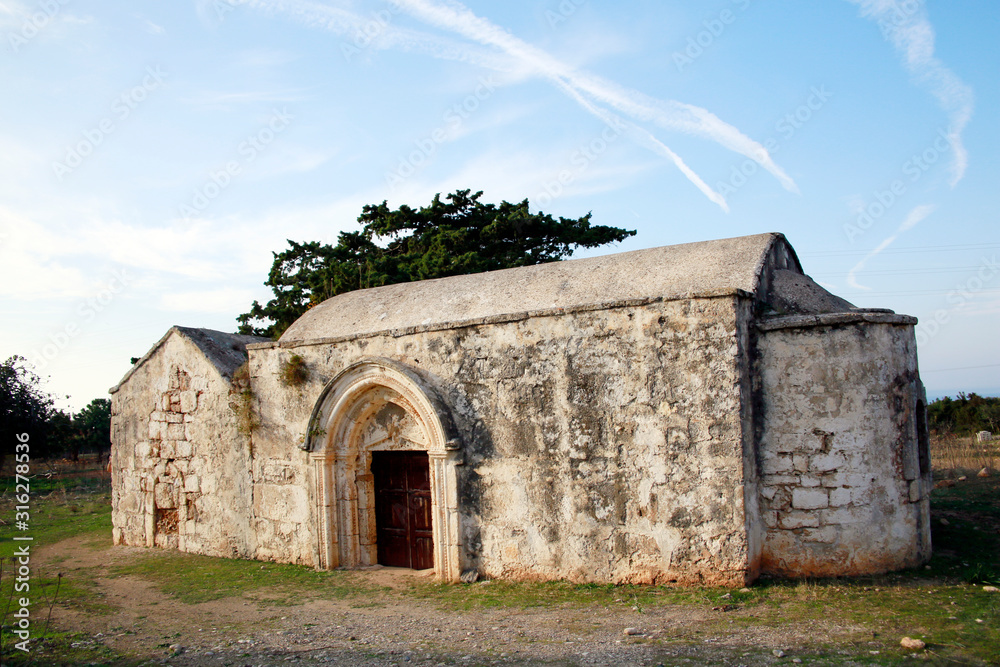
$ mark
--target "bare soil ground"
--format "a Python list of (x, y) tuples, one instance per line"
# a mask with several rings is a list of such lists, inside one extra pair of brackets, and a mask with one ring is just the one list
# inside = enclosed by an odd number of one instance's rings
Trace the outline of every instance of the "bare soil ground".
[[(814, 621), (790, 627), (775, 628), (753, 623), (753, 612), (707, 606), (669, 605), (643, 609), (621, 605), (598, 608), (566, 604), (553, 607), (448, 611), (436, 603), (393, 594), (423, 576), (406, 570), (378, 569), (359, 575), (384, 591), (363, 599), (311, 599), (289, 606), (274, 604), (254, 594), (188, 605), (158, 590), (153, 584), (135, 576), (108, 576), (113, 567), (148, 555), (148, 550), (126, 547), (95, 546), (91, 537), (77, 537), (42, 549), (38, 554), (43, 567), (57, 567), (68, 576), (79, 571), (96, 572), (93, 593), (113, 610), (105, 615), (58, 605), (53, 609), (53, 626), (77, 630), (77, 644), (107, 647), (117, 657), (109, 663), (148, 663), (195, 666), (305, 664), (375, 665), (537, 665), (784, 664), (796, 659), (796, 647), (812, 646), (801, 653), (810, 664), (829, 663), (815, 654), (817, 640), (854, 643), (864, 628), (836, 621)], [(727, 613), (735, 618), (725, 624)], [(487, 581), (472, 586), (490, 586)]]
[[(26, 655), (12, 649), (12, 606), (5, 600), (0, 660), (9, 665), (163, 665), (245, 667), (295, 664), (308, 665), (859, 665), (936, 664), (1000, 665), (1000, 592), (988, 592), (1000, 582), (1000, 477), (977, 478), (975, 467), (935, 471), (941, 484), (932, 497), (932, 524), (935, 556), (925, 569), (876, 577), (805, 582), (764, 581), (748, 590), (538, 586), (485, 581), (467, 585), (435, 586), (422, 573), (387, 568), (348, 573), (315, 573), (307, 568), (202, 557), (162, 550), (111, 546), (107, 487), (100, 471), (67, 470), (61, 481), (50, 477), (33, 482), (32, 529), (39, 538), (32, 553), (32, 651)], [(12, 501), (5, 492), (0, 500), (0, 585), (5, 599), (11, 591)], [(907, 651), (899, 647), (902, 636), (920, 637), (928, 642), (925, 650)]]

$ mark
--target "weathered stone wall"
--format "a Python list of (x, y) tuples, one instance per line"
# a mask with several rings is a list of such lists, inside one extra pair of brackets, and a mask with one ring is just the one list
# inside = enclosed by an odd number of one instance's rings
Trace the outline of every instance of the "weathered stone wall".
[(168, 547), (206, 555), (247, 557), (253, 554), (255, 541), (250, 529), (250, 453), (248, 440), (237, 433), (234, 413), (229, 407), (229, 385), (206, 360), (203, 352), (181, 335), (173, 333), (125, 381), (112, 395), (112, 487), (114, 539), (116, 544)]
[(930, 465), (926, 445), (918, 435), (917, 412), (925, 399), (917, 371), (912, 318), (885, 315), (856, 320), (822, 327), (820, 318), (808, 325), (772, 328), (765, 324), (759, 340), (760, 393), (763, 417), (759, 459), (762, 473), (761, 510), (767, 529), (762, 565), (765, 572), (787, 576), (826, 576), (876, 573), (916, 565), (930, 556), (929, 515)]
[(739, 374), (739, 384), (740, 416), (742, 436), (742, 471), (744, 528), (747, 542), (747, 583), (759, 577), (763, 545), (767, 529), (760, 512), (761, 475), (757, 461), (758, 451), (757, 430), (759, 403), (754, 392), (755, 380), (752, 363), (756, 347), (756, 333), (753, 315), (757, 305), (750, 299), (738, 301), (737, 334), (737, 347), (735, 351)]
[[(745, 499), (757, 500), (756, 479), (745, 480), (744, 453), (753, 445), (743, 426), (753, 418), (742, 389), (749, 386), (747, 359), (749, 308), (743, 297), (730, 296), (571, 312), (434, 331), (387, 334), (320, 344), (250, 349), (250, 366), (262, 420), (253, 437), (254, 519), (259, 558), (315, 564), (317, 522), (307, 454), (297, 447), (306, 437), (310, 413), (327, 382), (348, 365), (371, 356), (393, 359), (436, 379), (461, 437), (465, 465), (457, 467), (463, 566), (493, 577), (584, 581), (741, 583), (747, 580), (759, 553), (762, 531), (746, 521)], [(294, 353), (305, 358), (310, 378), (302, 387), (285, 387), (279, 379), (283, 365)]]

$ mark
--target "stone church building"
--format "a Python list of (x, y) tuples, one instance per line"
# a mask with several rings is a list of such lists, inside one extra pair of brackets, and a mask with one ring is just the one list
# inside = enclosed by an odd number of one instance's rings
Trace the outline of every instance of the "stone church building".
[(174, 326), (112, 390), (114, 541), (119, 544), (157, 546), (210, 555), (296, 563), (329, 569), (385, 565), (434, 570), (439, 580), (458, 581), (464, 574), (514, 579), (743, 585), (763, 573), (787, 576), (821, 576), (875, 573), (917, 565), (930, 557), (929, 509), (930, 467), (923, 387), (918, 374), (913, 318), (882, 309), (858, 309), (810, 280), (782, 234), (762, 234), (361, 290), (336, 296), (309, 310), (276, 341)]

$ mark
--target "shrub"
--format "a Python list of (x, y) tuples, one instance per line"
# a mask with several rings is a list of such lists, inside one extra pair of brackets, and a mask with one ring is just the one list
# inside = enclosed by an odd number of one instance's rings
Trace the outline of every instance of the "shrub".
[(246, 436), (250, 436), (259, 425), (259, 418), (254, 410), (253, 403), (254, 394), (252, 389), (248, 363), (244, 363), (234, 373), (231, 381), (229, 405), (237, 417), (237, 431)]
[(307, 381), (309, 373), (304, 358), (294, 353), (290, 358), (282, 363), (280, 375), (281, 382), (287, 387), (298, 387), (302, 385)]

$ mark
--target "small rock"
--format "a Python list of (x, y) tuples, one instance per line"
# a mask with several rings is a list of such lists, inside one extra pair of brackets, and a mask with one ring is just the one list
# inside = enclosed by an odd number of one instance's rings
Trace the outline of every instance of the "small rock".
[(772, 649), (772, 654), (776, 657), (780, 658), (785, 656), (786, 655), (784, 651), (779, 649), (774, 649), (773, 651)]
[(967, 476), (963, 476), (965, 475), (958, 477), (958, 481), (965, 481), (967, 480)]
[(750, 593), (752, 592), (750, 588), (746, 587), (739, 589), (740, 594), (741, 593)]
[(988, 468), (984, 467), (977, 473), (977, 477), (984, 478), (988, 477), (990, 476), (990, 472)]
[(949, 479), (944, 479), (938, 481), (934, 483), (933, 488), (936, 489), (945, 488), (949, 488), (955, 486), (955, 480)]
[(900, 640), (900, 644), (902, 648), (910, 650), (921, 650), (926, 648), (926, 643), (922, 640), (905, 637)]
[(987, 585), (982, 587), (982, 590), (986, 592), (996, 592), (1000, 591), (1000, 588), (993, 586)]
[(799, 658), (793, 658), (792, 661), (793, 663), (800, 664), (802, 663), (802, 660)]
[(174, 656), (182, 654), (186, 650), (183, 646), (179, 644), (173, 644), (169, 646), (170, 653)]
[(475, 583), (479, 578), (479, 574), (478, 570), (473, 569), (469, 569), (461, 574), (460, 578), (463, 583), (470, 584)]
[(947, 519), (942, 517), (939, 522), (940, 524), (945, 526), (950, 525), (950, 523)]
[(635, 636), (643, 634), (641, 629), (633, 627), (628, 627), (624, 629), (623, 634), (627, 636)]

